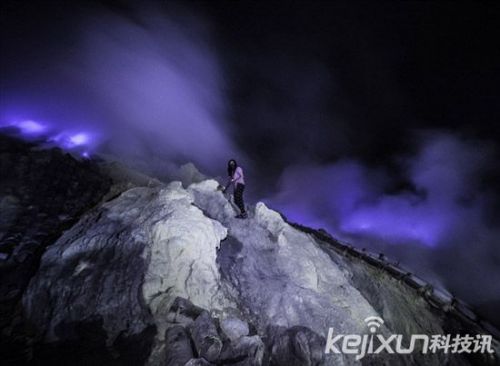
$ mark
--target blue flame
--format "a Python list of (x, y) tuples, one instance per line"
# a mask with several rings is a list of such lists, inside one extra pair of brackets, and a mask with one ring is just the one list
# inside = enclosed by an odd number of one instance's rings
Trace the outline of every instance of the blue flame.
[(24, 119), (20, 120), (16, 120), (8, 123), (0, 123), (0, 127), (13, 127), (17, 129), (21, 138), (27, 140), (40, 139), (44, 141), (50, 146), (57, 146), (68, 152), (77, 152), (83, 157), (90, 158), (91, 152), (96, 146), (97, 142), (95, 136), (98, 134), (85, 131), (70, 131), (60, 130), (57, 124), (52, 124), (45, 122), (36, 121), (32, 119)]
[(48, 127), (41, 123), (31, 120), (25, 120), (18, 123), (17, 126), (22, 132), (24, 134), (38, 135), (46, 131)]

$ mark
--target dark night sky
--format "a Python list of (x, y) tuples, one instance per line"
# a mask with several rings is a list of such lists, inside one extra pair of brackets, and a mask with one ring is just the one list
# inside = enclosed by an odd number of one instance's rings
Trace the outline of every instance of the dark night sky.
[[(247, 194), (251, 202), (265, 198), (265, 202), (304, 224), (325, 226), (334, 233), (384, 251), (420, 272), (439, 277), (446, 287), (483, 309), (486, 315), (500, 303), (500, 285), (476, 286), (477, 282), (489, 283), (500, 275), (500, 164), (500, 5), (496, 2), (253, 2), (153, 2), (154, 7), (177, 26), (162, 26), (138, 11), (144, 2), (109, 1), (80, 3), (3, 1), (1, 5), (0, 111), (4, 120), (13, 109), (31, 110), (55, 120), (67, 119), (73, 113), (76, 120), (94, 119), (106, 137), (109, 150), (126, 159), (142, 159), (145, 165), (170, 159), (172, 155), (188, 156), (210, 173), (223, 174), (228, 152), (236, 154), (245, 168), (249, 183)], [(186, 91), (190, 114), (172, 114), (163, 107), (163, 98), (156, 105), (148, 103), (163, 94), (182, 105), (181, 91)], [(162, 130), (163, 123), (125, 121), (130, 116), (142, 116), (141, 107), (149, 120), (165, 116), (180, 119)], [(177, 143), (191, 134), (196, 138), (187, 146), (195, 152), (190, 155)], [(400, 216), (409, 220), (389, 225), (385, 236), (385, 222), (397, 221)], [(387, 245), (386, 241), (400, 241), (406, 245)], [(188, 119), (202, 122), (185, 127)], [(163, 90), (155, 80), (167, 81)], [(212, 145), (202, 138), (214, 136)], [(174, 145), (172, 151), (158, 145)], [(123, 95), (114, 94), (121, 87)]]
[[(271, 109), (296, 109), (294, 95), (310, 78), (321, 86), (321, 101), (314, 101), (322, 110), (324, 124), (312, 125), (310, 134), (297, 140), (305, 150), (311, 149), (310, 143), (320, 143), (312, 151), (318, 153), (317, 158), (328, 160), (348, 151), (368, 159), (374, 159), (405, 147), (408, 132), (415, 128), (442, 127), (490, 138), (499, 139), (498, 118), (500, 114), (498, 87), (500, 80), (499, 8), (491, 5), (442, 4), (429, 2), (347, 3), (296, 3), (282, 8), (266, 1), (252, 4), (244, 3), (237, 7), (225, 6), (209, 9), (220, 22), (221, 42), (230, 45), (231, 84), (236, 105), (235, 118), (245, 124), (271, 124), (278, 130), (283, 127), (302, 130), (302, 119), (308, 119), (307, 114), (300, 115), (300, 111), (289, 112), (285, 120), (266, 118), (264, 111), (260, 121), (248, 120), (255, 115), (246, 112), (259, 95), (265, 94)], [(268, 135), (265, 139), (257, 128), (255, 134), (247, 144), (249, 149), (260, 143), (265, 145), (262, 151), (267, 160), (268, 150), (279, 149), (282, 144), (279, 133)], [(329, 121), (332, 116), (346, 121), (350, 126), (339, 139), (337, 130)], [(322, 147), (326, 133), (336, 144)]]

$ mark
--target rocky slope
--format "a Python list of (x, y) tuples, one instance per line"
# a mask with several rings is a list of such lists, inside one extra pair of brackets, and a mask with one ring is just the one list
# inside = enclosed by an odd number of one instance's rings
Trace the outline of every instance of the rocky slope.
[[(468, 313), (466, 307), (445, 293), (434, 290), (415, 277), (380, 259), (339, 243), (325, 233), (290, 224), (286, 219), (260, 202), (249, 208), (250, 217), (246, 220), (236, 219), (234, 206), (218, 189), (218, 181), (207, 179), (189, 184), (176, 181), (165, 184), (103, 164), (91, 172), (109, 183), (92, 200), (85, 198), (86, 208), (46, 249), (27, 286), (18, 287), (23, 300), (17, 303), (17, 326), (10, 324), (2, 331), (2, 345), (13, 344), (18, 348), (5, 349), (11, 362), (27, 362), (32, 364), (173, 365), (375, 365), (448, 365), (496, 364), (496, 355), (438, 353), (401, 355), (382, 353), (357, 360), (352, 354), (324, 354), (329, 327), (339, 334), (369, 334), (365, 321), (368, 316), (379, 316), (385, 321), (377, 331), (383, 335), (402, 334), (407, 338), (412, 334), (488, 334), (495, 331)], [(3, 257), (2, 268), (13, 259), (14, 250)], [(64, 227), (54, 226), (50, 232), (59, 234)], [(493, 345), (498, 354), (500, 348), (495, 339)]]
[(3, 355), (8, 354), (24, 355), (28, 348), (26, 344), (26, 330), (22, 308), (20, 301), (28, 282), (37, 270), (41, 256), (47, 246), (55, 242), (63, 230), (72, 226), (90, 208), (98, 203), (110, 189), (112, 181), (109, 177), (101, 173), (96, 165), (88, 161), (78, 161), (59, 149), (40, 149), (36, 143), (29, 144), (12, 137), (0, 134), (0, 315), (0, 327), (2, 331), (0, 335), (0, 350)]

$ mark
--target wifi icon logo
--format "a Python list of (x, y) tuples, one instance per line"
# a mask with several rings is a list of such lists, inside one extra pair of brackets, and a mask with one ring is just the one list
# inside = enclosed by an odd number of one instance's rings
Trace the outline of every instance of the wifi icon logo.
[(378, 328), (384, 323), (383, 319), (379, 317), (373, 316), (372, 316), (365, 318), (365, 322), (369, 328), (370, 332), (375, 333), (377, 329)]

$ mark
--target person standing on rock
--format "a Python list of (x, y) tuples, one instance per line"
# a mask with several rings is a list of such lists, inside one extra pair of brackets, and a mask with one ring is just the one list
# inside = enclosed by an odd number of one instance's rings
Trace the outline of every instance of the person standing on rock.
[(230, 159), (228, 162), (227, 169), (229, 180), (226, 186), (222, 192), (226, 192), (230, 185), (234, 183), (234, 201), (236, 205), (237, 205), (241, 212), (236, 218), (247, 218), (247, 214), (245, 210), (245, 207), (243, 198), (243, 194), (245, 187), (244, 177), (242, 167), (238, 165), (234, 159)]

